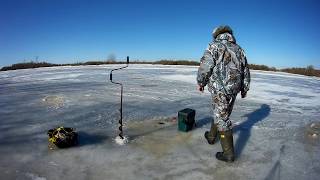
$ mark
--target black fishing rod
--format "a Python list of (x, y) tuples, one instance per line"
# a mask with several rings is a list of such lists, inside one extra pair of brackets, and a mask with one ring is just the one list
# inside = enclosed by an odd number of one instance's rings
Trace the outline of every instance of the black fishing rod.
[(121, 103), (119, 111), (120, 111), (119, 129), (120, 133), (119, 132), (119, 137), (122, 139), (124, 139), (123, 132), (123, 127), (122, 129), (123, 125), (122, 118), (123, 117), (122, 112), (123, 92), (123, 87), (122, 83), (116, 82), (113, 81), (112, 76), (112, 72), (114, 71), (123, 69), (128, 67), (129, 65), (129, 56), (127, 56), (127, 61), (126, 66), (118, 68), (111, 70), (110, 75), (110, 81), (114, 84), (120, 85), (121, 87)]

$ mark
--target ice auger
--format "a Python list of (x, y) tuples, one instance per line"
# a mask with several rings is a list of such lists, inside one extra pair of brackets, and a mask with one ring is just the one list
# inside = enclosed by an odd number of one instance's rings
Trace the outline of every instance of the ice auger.
[(124, 139), (123, 132), (123, 124), (122, 117), (123, 117), (122, 113), (123, 105), (122, 107), (123, 97), (123, 87), (122, 83), (116, 82), (113, 81), (112, 76), (112, 72), (114, 71), (123, 69), (128, 67), (129, 65), (129, 56), (127, 56), (127, 59), (126, 66), (118, 68), (111, 70), (110, 75), (110, 81), (114, 84), (116, 84), (121, 86), (121, 91), (120, 106), (120, 110), (119, 108), (120, 113), (119, 128), (120, 134), (119, 132), (119, 137), (122, 139)]

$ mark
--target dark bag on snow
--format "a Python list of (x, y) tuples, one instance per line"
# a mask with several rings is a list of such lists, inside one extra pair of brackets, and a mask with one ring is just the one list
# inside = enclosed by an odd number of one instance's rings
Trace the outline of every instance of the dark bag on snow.
[(49, 142), (50, 142), (60, 148), (64, 148), (74, 146), (78, 144), (78, 135), (73, 128), (63, 127), (59, 127), (57, 128), (48, 130), (47, 135), (48, 133), (49, 138)]

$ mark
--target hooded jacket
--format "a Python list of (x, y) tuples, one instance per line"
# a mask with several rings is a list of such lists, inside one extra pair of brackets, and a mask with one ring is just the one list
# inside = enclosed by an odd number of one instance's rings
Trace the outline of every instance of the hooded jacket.
[(243, 49), (238, 45), (237, 46), (236, 41), (233, 35), (227, 32), (215, 36), (217, 37), (210, 43), (208, 47), (205, 51), (203, 56), (200, 61), (200, 66), (198, 70), (197, 79), (198, 85), (203, 87), (207, 85), (210, 92), (214, 93), (221, 92), (225, 94), (236, 94), (241, 91), (245, 93), (249, 90), (250, 82), (250, 73), (245, 53)]

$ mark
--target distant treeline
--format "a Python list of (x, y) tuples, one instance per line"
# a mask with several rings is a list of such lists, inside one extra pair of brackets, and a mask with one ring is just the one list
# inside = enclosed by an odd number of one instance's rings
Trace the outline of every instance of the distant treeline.
[(252, 69), (257, 70), (272, 71), (279, 71), (274, 67), (269, 67), (265, 65), (259, 65), (253, 64), (249, 64), (249, 68)]
[(299, 74), (309, 76), (313, 76), (320, 77), (320, 70), (314, 69), (315, 68), (311, 65), (304, 68), (291, 68), (281, 69), (281, 71), (295, 74)]
[(256, 70), (273, 71), (285, 72), (295, 74), (297, 74), (309, 76), (313, 76), (320, 77), (320, 70), (315, 69), (312, 65), (310, 65), (305, 68), (291, 68), (277, 69), (274, 67), (269, 67), (265, 65), (261, 65), (249, 64), (249, 68), (252, 69)]
[(200, 63), (196, 61), (180, 60), (159, 60), (161, 61), (157, 61), (152, 64), (156, 64), (169, 65), (186, 65), (195, 66), (199, 66)]
[[(70, 66), (91, 65), (116, 64), (123, 64), (127, 62), (113, 61), (108, 60), (110, 61), (96, 61), (80, 62), (68, 64), (55, 64), (44, 62), (27, 62), (14, 64), (10, 66), (2, 67), (0, 71), (4, 71), (21, 69), (36, 68), (43, 67), (64, 66)], [(277, 69), (274, 67), (269, 67), (265, 65), (263, 65), (249, 64), (249, 68), (254, 70), (275, 71), (284, 72), (303, 75), (310, 76), (315, 76), (320, 77), (320, 70), (315, 69), (314, 67), (310, 65), (305, 68), (293, 68)], [(132, 64), (151, 64), (172, 65), (182, 65), (199, 66), (199, 62), (195, 61), (181, 60), (161, 60), (159, 61), (152, 62), (144, 61), (133, 61), (129, 63)]]
[[(31, 62), (27, 62), (14, 64), (10, 66), (6, 66), (1, 68), (0, 71), (4, 71), (22, 69), (36, 68), (45, 67), (64, 66), (71, 66), (90, 65), (95, 65), (114, 64), (124, 64), (127, 62), (119, 61), (93, 61), (81, 62), (65, 64), (55, 64), (44, 62), (39, 62), (29, 61)], [(171, 65), (195, 65), (193, 66), (199, 65), (199, 62), (194, 61), (180, 60), (161, 60), (159, 61), (152, 62), (144, 61), (130, 61), (130, 64), (152, 64)]]
[(20, 63), (14, 64), (10, 66), (6, 66), (1, 68), (1, 71), (15, 70), (20, 69), (38, 68), (41, 67), (47, 67), (58, 66), (55, 64), (53, 64), (45, 62), (28, 62), (24, 63)]

